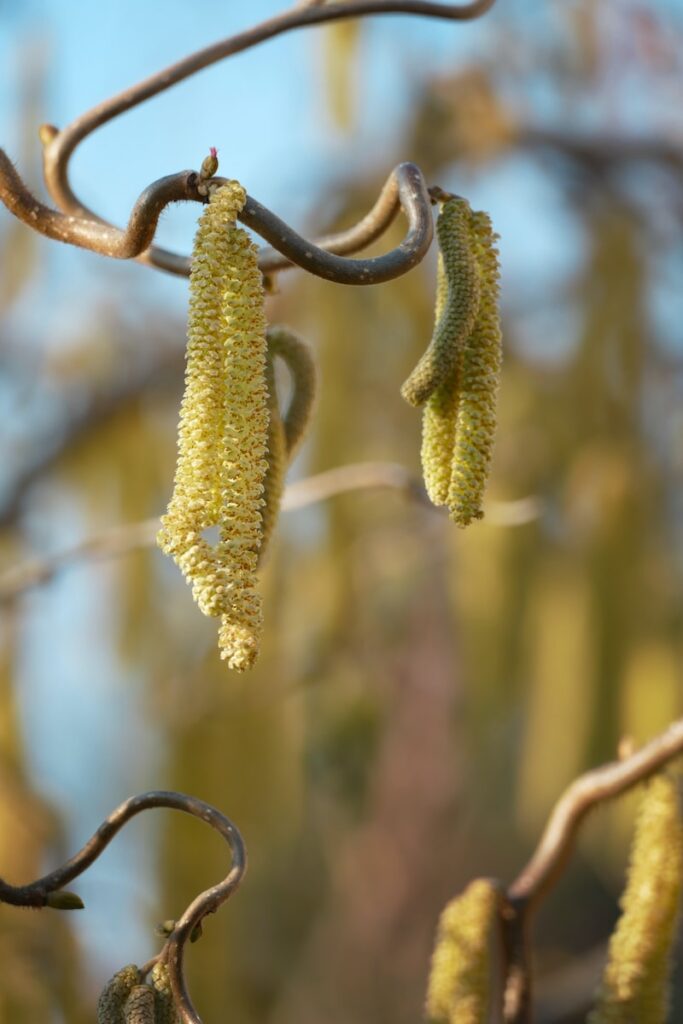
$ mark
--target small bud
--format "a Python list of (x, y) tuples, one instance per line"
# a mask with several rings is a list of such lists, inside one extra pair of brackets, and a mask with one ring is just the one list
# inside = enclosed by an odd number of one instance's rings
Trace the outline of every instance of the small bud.
[(156, 924), (154, 931), (156, 936), (164, 938), (169, 937), (175, 928), (176, 924), (176, 921), (172, 919), (167, 919)]
[(46, 901), (45, 905), (54, 909), (65, 910), (77, 910), (84, 909), (84, 904), (79, 896), (75, 893), (65, 890), (58, 890), (47, 895)]
[(55, 126), (47, 123), (39, 126), (38, 133), (41, 144), (45, 147), (59, 134), (59, 129)]
[(217, 172), (219, 164), (217, 156), (217, 149), (211, 146), (209, 155), (203, 161), (200, 170), (199, 175), (202, 180), (206, 180), (212, 178)]
[(636, 752), (637, 746), (633, 737), (629, 735), (624, 735), (619, 741), (617, 749), (617, 756), (620, 761), (626, 760)]

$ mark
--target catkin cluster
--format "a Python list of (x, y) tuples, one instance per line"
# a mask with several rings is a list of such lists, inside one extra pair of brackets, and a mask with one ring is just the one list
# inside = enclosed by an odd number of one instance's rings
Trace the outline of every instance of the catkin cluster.
[(672, 946), (675, 938), (683, 876), (683, 830), (676, 783), (669, 774), (654, 777), (647, 786), (636, 824), (626, 887), (621, 900), (622, 913), (609, 945), (609, 956), (597, 1005), (589, 1017), (589, 1024), (663, 1024), (667, 1021)]
[(424, 405), (423, 420), (422, 464), (426, 488), (434, 504), (448, 506), (452, 520), (462, 527), (483, 516), (481, 507), (492, 454), (496, 424), (496, 407), (501, 361), (501, 336), (498, 306), (498, 263), (495, 236), (487, 213), (472, 211), (465, 199), (455, 197), (443, 203), (436, 226), (439, 249), (435, 327), (429, 347), (402, 389), (403, 397), (413, 405)]
[(431, 966), (425, 1009), (430, 1024), (484, 1024), (488, 1021), (492, 939), (498, 911), (499, 896), (493, 884), (487, 879), (478, 879), (471, 883), (461, 895), (449, 903), (441, 914)]
[(139, 968), (134, 965), (128, 965), (115, 974), (105, 986), (98, 1001), (97, 1016), (97, 1024), (180, 1024), (180, 1017), (174, 1004), (167, 967), (163, 962), (156, 962), (150, 974), (150, 983), (143, 983)]
[[(261, 600), (256, 588), (256, 569), (259, 555), (269, 419), (266, 377), (266, 330), (263, 287), (254, 244), (235, 222), (247, 196), (238, 182), (230, 181), (213, 191), (201, 217), (195, 239), (190, 280), (190, 304), (185, 391), (181, 407), (174, 491), (157, 541), (164, 552), (172, 556), (191, 585), (195, 599), (204, 615), (220, 617), (219, 648), (231, 668), (243, 670), (251, 666), (257, 655), (262, 623)], [(210, 527), (218, 527), (218, 541), (213, 546), (204, 534)]]

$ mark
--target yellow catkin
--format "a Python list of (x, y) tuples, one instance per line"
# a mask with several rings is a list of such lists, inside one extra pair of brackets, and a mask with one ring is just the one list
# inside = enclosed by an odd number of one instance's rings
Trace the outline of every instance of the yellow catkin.
[(132, 964), (123, 968), (115, 974), (105, 986), (99, 998), (97, 1009), (97, 1018), (98, 1024), (124, 1024), (124, 1009), (126, 1001), (132, 989), (139, 984), (140, 978), (139, 968)]
[(621, 899), (622, 914), (610, 941), (608, 959), (597, 1004), (587, 1020), (592, 1024), (665, 1024), (668, 1010), (671, 949), (675, 938), (683, 874), (683, 831), (676, 783), (671, 776), (663, 774), (653, 778), (647, 786), (636, 823), (626, 887)]
[(470, 221), (474, 249), (481, 276), (480, 304), (473, 330), (459, 353), (456, 372), (457, 407), (452, 471), (447, 500), (451, 518), (461, 527), (483, 516), (481, 507), (489, 471), (495, 437), (497, 397), (502, 357), (499, 309), (498, 259), (494, 235), (488, 215), (482, 212), (473, 212)]
[(150, 974), (150, 982), (154, 990), (155, 1006), (156, 1015), (154, 1024), (180, 1024), (180, 1018), (174, 1002), (167, 966), (162, 962), (156, 962)]
[[(266, 374), (269, 398), (268, 467), (265, 480), (264, 505), (262, 512), (263, 536), (260, 555), (262, 559), (277, 521), (287, 468), (302, 438), (310, 418), (315, 395), (316, 378), (314, 361), (309, 346), (289, 328), (278, 325), (267, 328), (267, 361)], [(291, 377), (291, 396), (284, 416), (280, 413), (275, 376), (275, 362), (276, 356), (285, 362)]]
[(140, 984), (133, 987), (126, 1001), (124, 1008), (124, 1024), (156, 1024), (155, 1015), (155, 999), (154, 990), (146, 984)]
[(413, 406), (421, 406), (439, 385), (451, 379), (459, 350), (472, 331), (479, 304), (480, 275), (470, 236), (470, 207), (466, 200), (456, 197), (444, 203), (437, 219), (436, 232), (440, 252), (435, 325), (433, 336), (428, 348), (413, 371), (401, 387), (401, 395)]
[(491, 982), (491, 955), (492, 937), (497, 917), (499, 897), (494, 885), (488, 880), (481, 879), (473, 881), (462, 894), (447, 905), (440, 918), (432, 961), (426, 1001), (426, 1015), (431, 1024), (483, 1024), (488, 1019), (489, 993)]
[[(268, 417), (265, 371), (265, 337), (264, 294), (255, 245), (235, 221), (247, 198), (239, 183), (231, 181), (213, 191), (199, 221), (192, 258), (185, 395), (181, 406), (175, 487), (159, 536), (160, 547), (173, 557), (192, 587), (194, 597), (204, 615), (220, 616), (219, 646), (230, 667), (240, 670), (250, 667), (257, 655), (262, 622), (260, 598), (256, 589), (256, 569), (261, 538), (261, 508), (266, 465)], [(202, 533), (209, 527), (219, 527), (219, 542), (213, 547)]]

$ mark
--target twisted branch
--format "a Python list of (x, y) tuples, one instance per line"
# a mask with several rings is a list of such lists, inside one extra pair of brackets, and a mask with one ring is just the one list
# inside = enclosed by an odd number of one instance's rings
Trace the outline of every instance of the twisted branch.
[[(265, 273), (296, 263), (315, 275), (340, 283), (365, 285), (379, 283), (401, 275), (419, 263), (427, 252), (433, 236), (430, 196), (419, 167), (405, 162), (392, 172), (373, 210), (352, 229), (323, 239), (329, 250), (305, 239), (250, 195), (238, 218), (271, 243), (276, 252), (266, 248), (259, 263)], [(189, 276), (190, 259), (160, 250), (153, 258), (150, 247), (161, 213), (170, 203), (182, 200), (206, 202), (205, 190), (200, 191), (200, 177), (195, 171), (184, 171), (159, 179), (147, 187), (136, 202), (125, 229), (119, 229), (99, 219), (62, 213), (44, 205), (32, 195), (4, 151), (0, 149), (0, 198), (11, 212), (30, 227), (50, 238), (118, 259), (144, 257), (143, 261), (182, 276)], [(368, 259), (349, 259), (335, 253), (353, 251), (370, 243), (386, 229), (400, 207), (408, 218), (408, 232), (399, 246), (382, 256)], [(216, 186), (226, 179), (214, 178)]]
[(63, 865), (37, 881), (24, 886), (13, 886), (0, 878), (0, 902), (17, 906), (39, 908), (49, 905), (49, 897), (90, 867), (125, 824), (138, 814), (148, 809), (165, 807), (185, 812), (206, 822), (224, 838), (231, 850), (232, 860), (230, 870), (223, 880), (198, 895), (175, 924), (161, 952), (146, 965), (147, 970), (157, 961), (164, 961), (167, 965), (176, 1007), (184, 1024), (202, 1024), (193, 1004), (184, 978), (183, 961), (185, 944), (206, 916), (217, 911), (239, 885), (245, 873), (247, 864), (246, 850), (239, 830), (225, 815), (199, 799), (176, 792), (153, 791), (128, 799), (111, 813), (78, 853)]
[[(140, 196), (123, 231), (106, 222), (79, 200), (69, 183), (68, 166), (76, 147), (98, 127), (210, 65), (294, 29), (363, 15), (412, 14), (445, 20), (474, 20), (492, 7), (495, 0), (476, 0), (464, 5), (447, 5), (420, 0), (353, 0), (347, 3), (302, 3), (276, 17), (201, 50), (90, 109), (61, 131), (48, 123), (40, 128), (45, 180), (49, 193), (61, 213), (44, 205), (32, 195), (5, 153), (0, 149), (0, 198), (19, 219), (48, 237), (116, 258), (131, 258), (181, 276), (189, 275), (189, 258), (152, 245), (160, 213), (169, 203), (181, 200), (206, 201), (206, 189), (199, 189), (200, 179), (193, 171), (179, 172), (152, 183)], [(402, 275), (422, 260), (431, 242), (433, 229), (426, 186), (418, 167), (403, 163), (391, 175), (371, 212), (351, 230), (323, 237), (316, 244), (306, 240), (250, 196), (240, 218), (273, 246), (262, 253), (260, 263), (265, 274), (296, 264), (328, 280), (349, 284), (374, 284)], [(401, 206), (409, 221), (409, 230), (402, 244), (384, 256), (368, 260), (344, 259), (342, 255), (359, 250), (381, 235)]]
[(91, 219), (98, 219), (77, 197), (71, 187), (68, 175), (69, 162), (77, 146), (93, 131), (136, 106), (211, 65), (295, 29), (354, 17), (389, 14), (409, 14), (445, 20), (461, 21), (476, 19), (488, 11), (496, 0), (472, 0), (464, 5), (444, 4), (420, 0), (353, 0), (319, 6), (294, 7), (275, 17), (200, 50), (93, 107), (60, 131), (53, 126), (44, 126), (41, 135), (44, 146), (44, 175), (49, 194), (62, 210)]

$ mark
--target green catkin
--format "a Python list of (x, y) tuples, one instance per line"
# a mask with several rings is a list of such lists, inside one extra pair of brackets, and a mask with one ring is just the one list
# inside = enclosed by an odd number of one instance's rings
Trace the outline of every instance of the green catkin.
[[(446, 505), (451, 479), (457, 408), (457, 389), (455, 379), (456, 371), (454, 367), (450, 374), (435, 390), (427, 401), (423, 411), (421, 460), (425, 485), (430, 499), (437, 506)], [(437, 270), (436, 319), (438, 322), (446, 297), (448, 287), (442, 255), (439, 252)]]
[(157, 961), (150, 974), (150, 982), (154, 990), (155, 1008), (156, 1013), (155, 1024), (180, 1024), (180, 1018), (174, 1002), (167, 966), (164, 962)]
[(648, 783), (636, 822), (626, 886), (620, 902), (622, 913), (609, 944), (609, 955), (597, 1004), (588, 1019), (588, 1024), (666, 1024), (668, 1010), (672, 944), (675, 938), (683, 874), (683, 830), (676, 783), (670, 775), (660, 774)]
[[(316, 378), (314, 361), (309, 346), (287, 327), (279, 326), (268, 327), (266, 377), (269, 397), (268, 464), (264, 487), (264, 505), (262, 511), (262, 539), (259, 562), (262, 559), (277, 521), (287, 468), (304, 433), (310, 418), (315, 395)], [(275, 357), (282, 359), (287, 366), (292, 382), (292, 393), (284, 416), (280, 413), (275, 376)]]
[(473, 329), (459, 353), (457, 365), (457, 407), (452, 470), (447, 501), (451, 519), (461, 528), (484, 515), (481, 507), (489, 471), (495, 437), (497, 396), (502, 358), (499, 308), (498, 260), (494, 234), (488, 214), (481, 212), (473, 212), (470, 221), (474, 250), (481, 276), (481, 291), (479, 309)]
[(269, 349), (285, 362), (292, 380), (292, 393), (289, 404), (283, 419), (288, 457), (291, 461), (309, 423), (314, 403), (316, 391), (316, 371), (314, 359), (309, 345), (289, 328), (277, 325), (269, 328), (267, 333)]
[(105, 986), (98, 1000), (97, 1013), (98, 1024), (125, 1024), (124, 1008), (129, 995), (132, 989), (139, 984), (140, 978), (139, 968), (132, 964), (123, 968), (115, 974)]
[(262, 523), (262, 539), (259, 554), (259, 564), (263, 560), (278, 518), (288, 461), (285, 431), (280, 412), (276, 387), (274, 359), (269, 337), (266, 364), (266, 379), (268, 391), (268, 403), (269, 419), (267, 443), (267, 469), (264, 482), (264, 503), (261, 511)]
[(434, 333), (427, 350), (401, 388), (401, 394), (412, 406), (421, 406), (439, 386), (451, 379), (460, 347), (471, 333), (479, 305), (480, 276), (470, 237), (470, 210), (468, 202), (461, 198), (454, 198), (444, 203), (437, 219), (436, 230), (441, 259)]
[(472, 882), (462, 894), (447, 905), (440, 917), (429, 979), (425, 1011), (430, 1024), (484, 1024), (488, 1020), (489, 996), (491, 981), (491, 953), (492, 939), (498, 911), (499, 897), (495, 887), (489, 880), (480, 879)]
[(126, 1001), (124, 1009), (124, 1018), (125, 1024), (156, 1024), (155, 1017), (155, 999), (154, 990), (146, 984), (139, 984), (133, 987)]
[[(268, 417), (265, 366), (266, 345), (263, 284), (257, 262), (257, 250), (247, 234), (235, 223), (247, 197), (242, 186), (231, 180), (213, 191), (201, 217), (195, 239), (190, 280), (190, 304), (185, 395), (181, 406), (175, 488), (157, 540), (164, 551), (172, 556), (192, 587), (194, 597), (204, 615), (220, 616), (219, 646), (230, 667), (241, 671), (251, 666), (257, 657), (262, 622), (260, 598), (256, 588), (256, 569), (261, 538), (261, 510), (266, 464)], [(202, 534), (205, 529), (219, 526), (219, 542), (213, 548)]]

